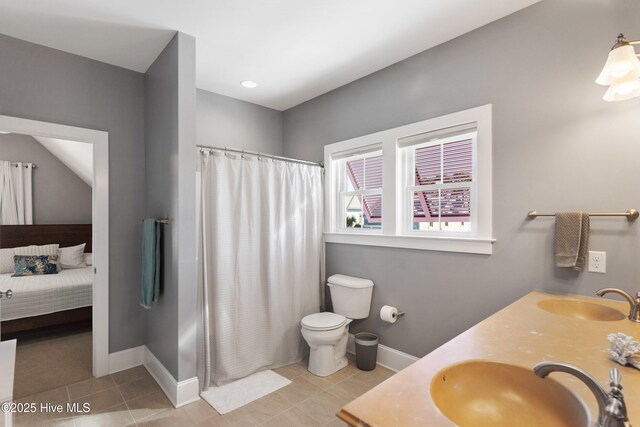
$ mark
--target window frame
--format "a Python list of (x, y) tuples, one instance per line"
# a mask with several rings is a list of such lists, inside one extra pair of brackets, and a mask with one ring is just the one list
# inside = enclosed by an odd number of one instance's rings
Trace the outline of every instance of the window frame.
[[(326, 145), (324, 149), (325, 175), (325, 242), (400, 248), (483, 254), (491, 254), (495, 240), (492, 236), (492, 104), (477, 107), (351, 139)], [(475, 122), (476, 137), (474, 165), (475, 171), (475, 198), (471, 203), (475, 204), (476, 220), (473, 232), (408, 232), (406, 213), (412, 213), (403, 204), (406, 199), (407, 168), (402, 163), (405, 159), (399, 142), (418, 135), (442, 130)], [(337, 182), (339, 171), (336, 161), (354, 154), (361, 154), (381, 149), (383, 158), (382, 225), (381, 230), (346, 230), (337, 225), (343, 220), (337, 216), (339, 203)]]

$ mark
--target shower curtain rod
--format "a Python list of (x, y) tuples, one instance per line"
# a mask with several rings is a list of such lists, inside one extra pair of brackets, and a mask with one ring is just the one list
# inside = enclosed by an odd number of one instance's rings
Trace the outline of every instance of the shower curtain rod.
[(285, 157), (267, 154), (246, 150), (237, 149), (225, 147), (220, 147), (201, 145), (197, 145), (195, 146), (201, 149), (216, 150), (220, 151), (236, 153), (247, 155), (257, 156), (259, 158), (261, 157), (288, 162), (303, 164), (314, 166), (318, 166), (324, 169), (324, 162), (314, 162), (292, 158)]

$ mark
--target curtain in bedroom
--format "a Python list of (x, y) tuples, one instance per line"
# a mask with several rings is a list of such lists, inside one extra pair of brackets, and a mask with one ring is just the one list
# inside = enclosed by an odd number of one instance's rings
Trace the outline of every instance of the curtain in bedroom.
[(14, 225), (33, 224), (32, 191), (32, 175), (33, 165), (28, 163), (4, 161), (0, 161), (0, 224), (7, 225)]
[(297, 362), (305, 356), (306, 350), (299, 323), (305, 315), (319, 311), (321, 288), (323, 193), (322, 186), (322, 168), (315, 166), (214, 152), (201, 152), (201, 216), (203, 259), (203, 285), (200, 290), (202, 313), (203, 361), (200, 365), (204, 389), (224, 384), (262, 370)]

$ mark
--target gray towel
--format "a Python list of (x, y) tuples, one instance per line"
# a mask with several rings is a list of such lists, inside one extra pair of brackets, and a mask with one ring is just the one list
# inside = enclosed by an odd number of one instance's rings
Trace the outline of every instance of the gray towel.
[(147, 309), (151, 308), (151, 304), (157, 300), (160, 292), (160, 273), (161, 251), (160, 253), (161, 229), (160, 225), (154, 218), (148, 218), (144, 220), (143, 229), (143, 253), (141, 302), (141, 306)]
[(572, 212), (557, 212), (555, 215), (556, 220), (555, 225), (555, 259), (557, 267), (569, 267), (578, 271), (582, 270), (586, 262), (589, 246), (590, 223), (589, 218), (589, 214), (585, 212), (574, 211)]

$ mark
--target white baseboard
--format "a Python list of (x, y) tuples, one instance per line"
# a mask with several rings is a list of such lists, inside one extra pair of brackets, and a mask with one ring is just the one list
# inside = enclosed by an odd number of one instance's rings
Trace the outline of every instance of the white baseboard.
[(108, 364), (109, 368), (109, 374), (111, 374), (142, 365), (144, 361), (144, 354), (145, 346), (140, 346), (109, 354), (109, 360)]
[(158, 384), (167, 397), (176, 408), (189, 404), (200, 399), (199, 394), (199, 385), (197, 377), (178, 382), (145, 345), (109, 354), (109, 374), (114, 373), (124, 370), (143, 365)]
[(144, 358), (144, 365), (151, 375), (156, 381), (167, 397), (176, 408), (180, 407), (198, 400), (199, 398), (199, 386), (197, 377), (191, 378), (178, 383), (171, 374), (145, 345)]
[[(409, 366), (418, 360), (419, 358), (389, 347), (380, 344), (378, 345), (377, 360), (377, 364), (393, 371), (397, 372)], [(355, 354), (355, 339), (354, 334), (349, 334), (347, 349), (350, 354)]]

